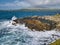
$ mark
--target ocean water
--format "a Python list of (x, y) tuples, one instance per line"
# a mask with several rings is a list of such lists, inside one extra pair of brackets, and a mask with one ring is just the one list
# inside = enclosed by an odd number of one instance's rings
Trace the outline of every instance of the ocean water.
[(0, 19), (10, 19), (14, 16), (18, 17), (19, 18), (28, 16), (32, 16), (36, 15), (40, 16), (49, 15), (54, 15), (58, 13), (60, 14), (60, 10), (47, 10), (35, 11), (23, 11), (19, 10), (21, 11), (0, 11)]
[(60, 11), (51, 11), (53, 12), (49, 11), (45, 12), (47, 11), (40, 12), (42, 11), (38, 12), (23, 12), (25, 11), (21, 12), (22, 11), (18, 12), (20, 11), (10, 12), (4, 11), (0, 11), (0, 45), (49, 45), (49, 44), (57, 39), (60, 39), (60, 32), (59, 31), (55, 31), (56, 29), (49, 31), (42, 31), (38, 32), (40, 31), (34, 31), (36, 30), (32, 31), (27, 27), (26, 28), (24, 24), (19, 24), (21, 25), (17, 24), (16, 26), (12, 25), (13, 20), (12, 22), (12, 20), (17, 18), (13, 17), (16, 16), (18, 18), (24, 17), (27, 16), (39, 15), (37, 16), (41, 15), (39, 16), (49, 15), (53, 15), (57, 13), (60, 13)]

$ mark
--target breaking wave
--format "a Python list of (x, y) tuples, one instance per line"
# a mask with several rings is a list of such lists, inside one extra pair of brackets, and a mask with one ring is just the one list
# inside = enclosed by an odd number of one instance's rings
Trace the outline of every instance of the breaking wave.
[(60, 32), (59, 31), (55, 31), (55, 29), (50, 31), (39, 31), (41, 32), (37, 31), (32, 31), (26, 27), (25, 26), (24, 24), (20, 24), (20, 25), (17, 24), (16, 26), (12, 25), (12, 20), (8, 20), (10, 21), (7, 20), (5, 21), (0, 21), (0, 45), (49, 45), (49, 43), (54, 42), (52, 41), (56, 41), (55, 40), (60, 38), (60, 34), (59, 36)]

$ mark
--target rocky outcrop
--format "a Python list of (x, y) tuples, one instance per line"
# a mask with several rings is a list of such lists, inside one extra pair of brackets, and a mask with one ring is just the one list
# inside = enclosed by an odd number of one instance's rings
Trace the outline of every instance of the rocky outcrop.
[(25, 26), (31, 29), (31, 30), (35, 29), (36, 31), (49, 30), (56, 28), (56, 22), (54, 21), (45, 19), (45, 17), (37, 16), (33, 16), (31, 17), (27, 17), (19, 19), (13, 20), (15, 23), (13, 23), (13, 25), (17, 24), (21, 24), (25, 23)]

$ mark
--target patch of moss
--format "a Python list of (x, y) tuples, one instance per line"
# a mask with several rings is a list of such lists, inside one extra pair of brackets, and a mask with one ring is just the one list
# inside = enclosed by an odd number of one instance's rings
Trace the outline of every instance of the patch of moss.
[(54, 42), (49, 45), (60, 45), (60, 39), (59, 39)]

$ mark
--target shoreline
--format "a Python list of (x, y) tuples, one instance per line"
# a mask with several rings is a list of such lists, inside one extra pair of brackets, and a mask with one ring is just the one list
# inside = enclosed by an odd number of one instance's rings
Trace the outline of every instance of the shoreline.
[(55, 28), (60, 30), (60, 19), (59, 21), (60, 17), (60, 14), (57, 14), (53, 16), (33, 16), (21, 18), (19, 18), (15, 20), (12, 21), (16, 22), (11, 24), (16, 25), (17, 24), (21, 24), (25, 23), (25, 26), (31, 29), (31, 30), (35, 29), (36, 31), (49, 30), (55, 29)]

